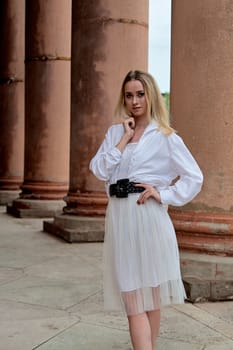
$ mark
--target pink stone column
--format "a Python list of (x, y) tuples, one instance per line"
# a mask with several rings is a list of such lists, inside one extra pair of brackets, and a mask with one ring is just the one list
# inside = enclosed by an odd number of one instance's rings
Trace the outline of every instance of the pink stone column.
[(70, 189), (65, 199), (67, 206), (63, 209), (64, 215), (56, 215), (53, 222), (44, 221), (44, 230), (59, 236), (70, 242), (84, 242), (102, 241), (104, 233), (104, 217), (107, 199), (103, 183), (95, 178), (89, 170), (89, 163), (100, 145), (109, 126), (114, 122), (113, 115), (123, 78), (130, 69), (140, 69), (147, 70), (148, 52), (148, 0), (130, 1), (99, 0), (92, 2), (77, 0), (73, 2), (72, 16), (72, 97), (71, 120), (71, 146), (70, 169)]
[(134, 1), (128, 1), (100, 0), (96, 1), (94, 7), (92, 2), (85, 2), (76, 0), (73, 4), (72, 73), (72, 112), (70, 181), (70, 189), (66, 199), (67, 205), (64, 212), (80, 215), (103, 215), (107, 201), (103, 184), (92, 175), (88, 168), (90, 160), (96, 152), (103, 139), (108, 127), (113, 123), (113, 113), (118, 97), (122, 80), (128, 71), (132, 69), (147, 69), (148, 55), (148, 0)]
[(68, 187), (69, 167), (70, 108), (70, 78), (71, 32), (71, 0), (52, 0), (48, 1), (40, 0), (27, 1), (26, 12), (26, 74), (25, 113), (26, 122), (25, 131), (25, 158), (24, 181), (21, 188), (22, 192), (19, 200), (14, 201), (13, 208), (20, 216), (31, 210), (31, 215), (36, 216), (50, 215), (64, 206), (63, 197), (67, 192)]
[[(170, 210), (176, 229), (181, 252), (200, 253), (203, 269), (199, 277), (217, 284), (221, 275), (223, 286), (219, 293), (219, 297), (229, 297), (229, 293), (233, 295), (233, 288), (229, 288), (225, 282), (233, 279), (232, 273), (226, 277), (223, 266), (227, 259), (223, 260), (219, 266), (217, 260), (213, 260), (212, 273), (204, 267), (207, 262), (203, 257), (207, 254), (214, 256), (233, 256), (233, 161), (233, 149), (232, 145), (233, 135), (232, 120), (233, 100), (231, 96), (233, 89), (233, 62), (232, 27), (233, 9), (228, 0), (199, 0), (195, 1), (173, 0), (172, 13), (172, 52), (171, 97), (171, 112), (173, 124), (188, 146), (197, 160), (204, 174), (204, 184), (202, 192), (191, 203), (180, 210)], [(191, 266), (184, 258), (182, 267), (187, 276), (187, 268)], [(188, 276), (195, 276), (195, 271), (189, 272)], [(192, 261), (193, 266), (198, 266)], [(208, 271), (204, 277), (204, 271)], [(213, 290), (213, 285), (209, 284)]]
[(0, 2), (0, 50), (1, 54), (0, 59), (0, 204), (6, 204), (13, 199), (18, 197), (20, 186), (23, 180), (23, 160), (24, 138), (24, 65), (25, 7), (25, 0), (10, 0)]

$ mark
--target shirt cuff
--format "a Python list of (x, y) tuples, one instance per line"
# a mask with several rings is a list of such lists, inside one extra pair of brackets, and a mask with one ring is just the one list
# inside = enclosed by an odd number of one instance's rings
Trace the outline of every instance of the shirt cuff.
[(160, 190), (160, 193), (161, 203), (167, 205), (171, 204), (171, 193), (170, 189), (166, 189), (164, 190)]
[(116, 159), (116, 160), (120, 160), (122, 155), (121, 151), (116, 147), (114, 147), (111, 151), (111, 153), (112, 157)]

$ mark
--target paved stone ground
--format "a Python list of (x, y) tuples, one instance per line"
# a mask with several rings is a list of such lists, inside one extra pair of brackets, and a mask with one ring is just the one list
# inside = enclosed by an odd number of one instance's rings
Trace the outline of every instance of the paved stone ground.
[[(132, 350), (129, 337), (126, 319), (120, 314), (109, 314), (102, 311), (102, 243), (76, 244), (70, 244), (41, 231), (43, 219), (17, 219), (5, 214), (5, 208), (1, 206), (0, 214), (0, 350), (112, 350)], [(157, 350), (233, 350), (233, 302), (186, 304), (185, 305), (166, 308), (163, 311), (160, 336), (158, 340)]]

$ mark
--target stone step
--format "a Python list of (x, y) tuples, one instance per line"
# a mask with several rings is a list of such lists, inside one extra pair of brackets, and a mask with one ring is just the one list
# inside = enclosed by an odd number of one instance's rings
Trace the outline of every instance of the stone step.
[(53, 221), (43, 221), (43, 227), (44, 231), (60, 237), (70, 243), (93, 242), (103, 242), (104, 236), (104, 218), (80, 217), (73, 215), (68, 215), (63, 214), (63, 215), (56, 215)]
[(180, 249), (205, 253), (226, 256), (233, 256), (233, 238), (230, 236), (221, 236), (202, 234), (197, 234), (185, 232), (176, 232), (177, 236), (178, 244)]
[(233, 257), (228, 257), (196, 253), (185, 251), (181, 249), (180, 252), (180, 260), (182, 277), (187, 295), (187, 299), (192, 302), (225, 300), (233, 300), (233, 272), (232, 268), (233, 264)]

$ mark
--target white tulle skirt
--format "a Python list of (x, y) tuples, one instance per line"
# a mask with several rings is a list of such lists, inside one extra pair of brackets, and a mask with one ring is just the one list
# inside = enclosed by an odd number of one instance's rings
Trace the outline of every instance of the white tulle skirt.
[(159, 204), (153, 199), (149, 199), (145, 204), (139, 205), (137, 203), (138, 194), (132, 194), (125, 198), (110, 197), (106, 214), (106, 227), (104, 247), (104, 304), (106, 310), (119, 311), (124, 310), (128, 316), (158, 309), (164, 305), (184, 303), (185, 293), (181, 278), (178, 247), (175, 232), (172, 223), (165, 207)]

